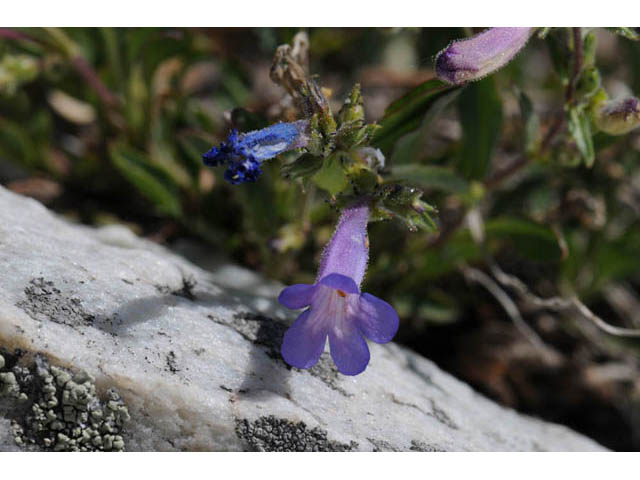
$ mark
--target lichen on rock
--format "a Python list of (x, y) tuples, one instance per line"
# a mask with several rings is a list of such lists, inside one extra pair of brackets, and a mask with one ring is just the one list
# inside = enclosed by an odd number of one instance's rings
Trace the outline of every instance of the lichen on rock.
[(76, 297), (69, 297), (64, 295), (54, 282), (43, 277), (32, 278), (29, 283), (24, 289), (25, 299), (18, 303), (18, 306), (26, 312), (33, 318), (37, 320), (46, 320), (74, 327), (91, 325), (95, 317), (85, 311), (80, 300)]
[(295, 422), (272, 415), (261, 417), (252, 422), (246, 419), (236, 419), (236, 434), (248, 444), (252, 450), (267, 452), (293, 452), (297, 451), (318, 452), (342, 452), (351, 451), (357, 448), (357, 441), (346, 444), (335, 441), (328, 440), (326, 431), (318, 427), (308, 428), (304, 422)]
[(122, 431), (125, 423), (130, 417), (126, 406), (118, 393), (113, 389), (106, 390), (106, 398), (101, 399), (96, 392), (95, 379), (84, 371), (73, 372), (67, 369), (50, 365), (44, 356), (36, 354), (30, 362), (22, 361), (23, 352), (14, 353), (0, 352), (0, 400), (7, 404), (13, 437), (17, 445), (27, 450), (61, 451), (123, 451), (125, 447)]

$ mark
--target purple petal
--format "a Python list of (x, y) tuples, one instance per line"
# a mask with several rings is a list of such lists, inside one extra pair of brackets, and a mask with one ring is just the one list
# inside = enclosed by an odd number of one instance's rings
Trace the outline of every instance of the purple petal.
[(369, 206), (365, 203), (359, 203), (344, 209), (335, 231), (323, 254), (317, 278), (317, 282), (333, 272), (352, 278), (358, 286), (362, 283), (368, 260), (368, 249), (367, 226), (369, 215)]
[(351, 278), (347, 276), (337, 273), (333, 273), (326, 276), (319, 281), (320, 284), (333, 288), (337, 290), (341, 290), (346, 293), (351, 294), (355, 294), (359, 293), (359, 288), (355, 281)]
[(286, 363), (294, 367), (301, 368), (308, 368), (316, 364), (324, 349), (326, 341), (327, 333), (326, 329), (317, 327), (311, 319), (310, 309), (303, 312), (285, 333), (281, 349), (281, 353)]
[(331, 355), (339, 371), (345, 375), (356, 375), (364, 371), (370, 360), (370, 354), (369, 349), (365, 340), (355, 326), (352, 325), (348, 328), (338, 331), (335, 329), (329, 332), (329, 339)]
[(391, 341), (398, 329), (399, 325), (399, 318), (397, 313), (393, 307), (388, 303), (368, 293), (363, 293), (360, 297), (358, 307), (355, 314), (356, 323), (364, 335), (371, 340), (377, 343), (385, 343)]
[(297, 284), (284, 288), (278, 297), (278, 301), (284, 306), (290, 309), (300, 309), (309, 306), (312, 302), (313, 295), (316, 289), (316, 285), (302, 284)]

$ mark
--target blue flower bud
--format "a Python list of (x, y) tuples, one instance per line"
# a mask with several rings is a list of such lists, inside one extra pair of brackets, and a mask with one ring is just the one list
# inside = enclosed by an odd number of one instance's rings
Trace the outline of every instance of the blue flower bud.
[(248, 182), (255, 182), (261, 173), (261, 162), (273, 158), (283, 152), (307, 146), (310, 139), (306, 133), (308, 128), (308, 121), (302, 120), (297, 122), (276, 124), (263, 129), (240, 134), (235, 130), (231, 131), (226, 141), (222, 142), (219, 146), (215, 146), (203, 155), (203, 163), (208, 166), (228, 165), (224, 175), (225, 180), (233, 184), (238, 184)]

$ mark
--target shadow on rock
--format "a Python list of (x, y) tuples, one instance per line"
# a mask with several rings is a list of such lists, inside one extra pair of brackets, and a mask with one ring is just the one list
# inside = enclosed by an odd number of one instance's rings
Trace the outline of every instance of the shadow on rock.
[(281, 356), (280, 351), (283, 335), (288, 327), (285, 323), (262, 315), (248, 314), (236, 315), (235, 321), (241, 322), (244, 326), (248, 326), (252, 332), (250, 338), (252, 345), (250, 356), (250, 363), (240, 388), (240, 392), (249, 397), (257, 399), (263, 399), (273, 395), (289, 398), (289, 390), (288, 379), (291, 374), (291, 368), (284, 361)]
[[(113, 336), (124, 336), (135, 326), (165, 315), (167, 308), (181, 306), (188, 308), (197, 308), (203, 311), (203, 316), (216, 323), (232, 329), (244, 337), (249, 343), (248, 347), (250, 360), (238, 389), (238, 393), (255, 398), (265, 398), (271, 395), (289, 397), (288, 378), (292, 370), (281, 357), (280, 350), (283, 336), (288, 327), (285, 322), (254, 311), (260, 306), (272, 313), (275, 304), (271, 299), (248, 296), (246, 292), (226, 291), (218, 293), (195, 291), (191, 298), (173, 292), (166, 294), (137, 298), (125, 303), (107, 318), (96, 319), (94, 326)], [(222, 306), (237, 312), (233, 317), (216, 315), (216, 308)]]
[(167, 295), (165, 296), (153, 296), (138, 298), (125, 303), (108, 317), (95, 319), (94, 326), (105, 332), (115, 336), (126, 334), (128, 329), (138, 324), (147, 322), (161, 315), (170, 306), (176, 303), (175, 297)]

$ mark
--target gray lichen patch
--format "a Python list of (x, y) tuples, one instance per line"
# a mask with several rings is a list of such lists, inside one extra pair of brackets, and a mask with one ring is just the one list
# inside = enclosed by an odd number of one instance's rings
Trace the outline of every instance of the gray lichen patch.
[(366, 438), (374, 447), (374, 452), (396, 452), (400, 451), (400, 450), (387, 441), (380, 439), (370, 438)]
[(16, 305), (23, 310), (36, 320), (42, 321), (47, 320), (57, 323), (67, 325), (74, 327), (91, 325), (95, 318), (84, 310), (81, 302), (78, 298), (65, 296), (55, 285), (52, 281), (47, 281), (42, 276), (31, 280), (28, 285), (23, 289), (27, 298)]
[(8, 409), (12, 424), (12, 432), (17, 445), (30, 450), (59, 451), (124, 451), (125, 445), (122, 434), (124, 423), (129, 420), (127, 407), (116, 391), (110, 388), (106, 393), (106, 398), (102, 399), (96, 394), (95, 379), (85, 372), (75, 372), (50, 365), (44, 356), (36, 354), (35, 359), (25, 366), (20, 360), (20, 352), (11, 354), (0, 350), (0, 399), (3, 403), (12, 402)]
[(439, 446), (434, 444), (430, 444), (417, 440), (412, 440), (411, 442), (410, 451), (419, 452), (446, 452), (447, 450)]
[(176, 356), (175, 352), (172, 350), (166, 355), (165, 359), (166, 367), (165, 369), (170, 372), (174, 374), (178, 373), (180, 371), (178, 367), (177, 368)]
[(316, 427), (310, 430), (304, 422), (294, 422), (271, 415), (261, 417), (252, 422), (245, 419), (236, 419), (236, 434), (249, 445), (252, 450), (267, 452), (341, 452), (352, 451), (359, 445), (355, 442), (348, 444), (328, 440), (326, 431)]

